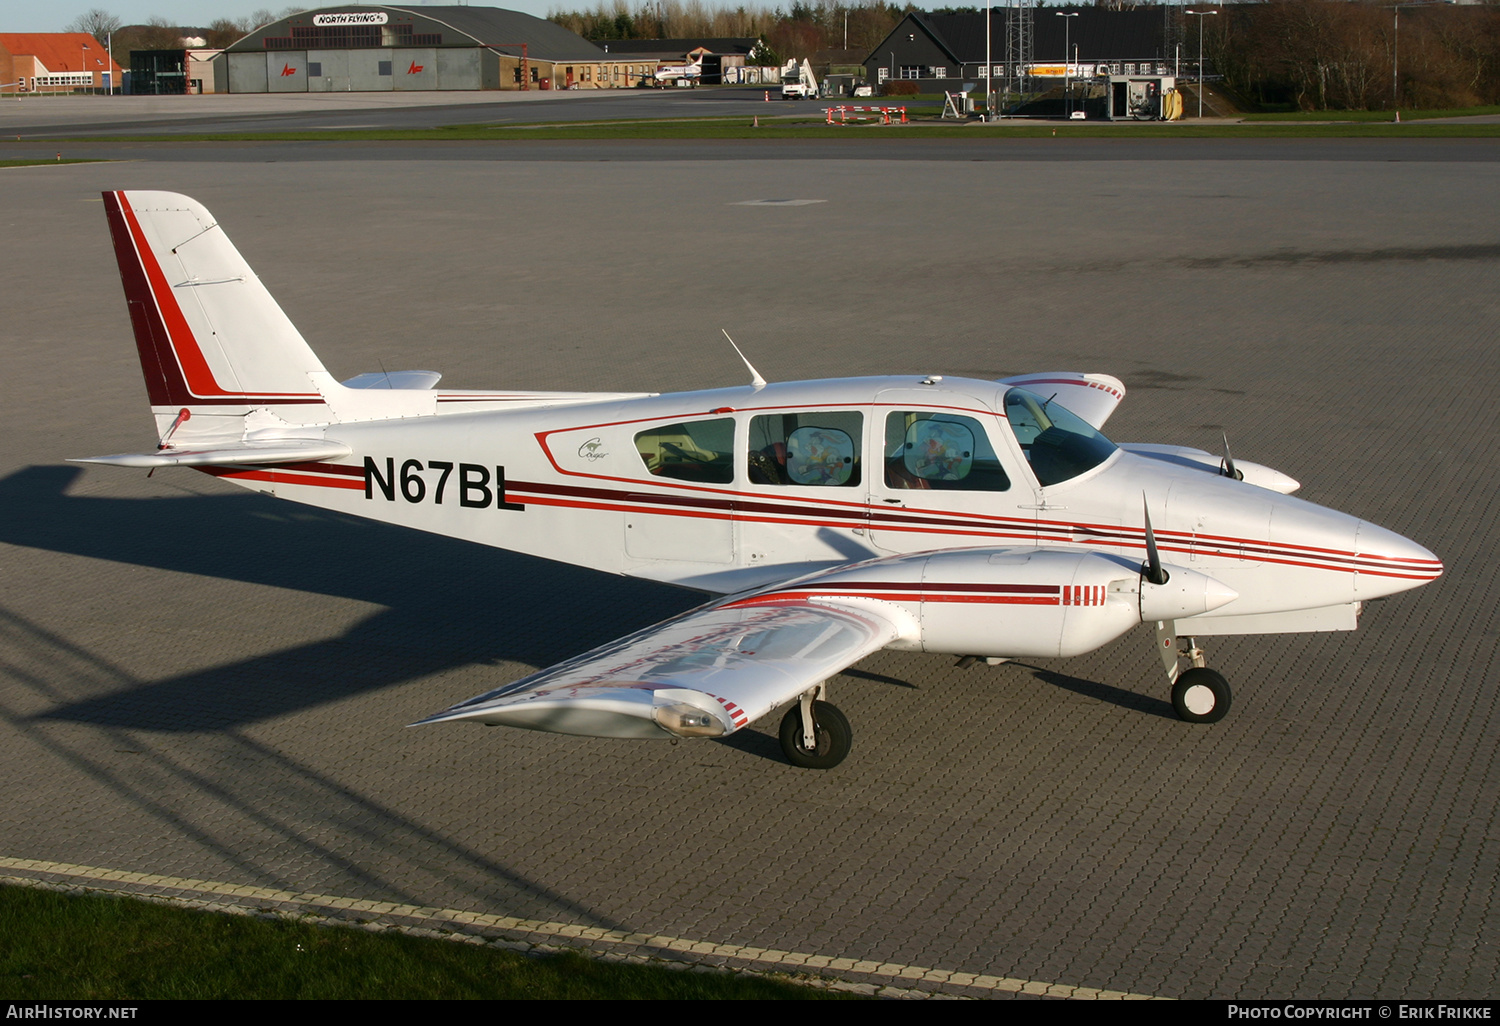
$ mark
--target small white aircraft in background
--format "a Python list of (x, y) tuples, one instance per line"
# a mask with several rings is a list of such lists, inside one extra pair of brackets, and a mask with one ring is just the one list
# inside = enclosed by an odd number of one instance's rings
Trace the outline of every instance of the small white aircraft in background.
[(1104, 374), (1043, 373), (996, 381), (936, 377), (883, 377), (766, 384), (755, 371), (750, 386), (674, 394), (435, 390), (436, 372), (367, 373), (341, 383), (328, 373), (205, 208), (188, 197), (159, 191), (103, 194), (159, 441), (155, 450), (82, 461), (146, 469), (184, 465), (277, 497), (609, 572), (684, 586), (720, 597), (696, 609), (456, 705), (420, 722), (468, 720), (590, 736), (662, 738), (725, 737), (784, 705), (780, 742), (790, 762), (820, 769), (838, 764), (850, 750), (850, 724), (826, 698), (825, 680), (882, 647), (987, 659), (1076, 656), (1151, 623), (1179, 717), (1203, 724), (1221, 719), (1232, 701), (1225, 677), (1207, 667), (1196, 637), (1354, 629), (1361, 603), (1435, 580), (1443, 565), (1421, 545), (1359, 519), (1288, 496), (1298, 483), (1267, 467), (1174, 445), (1114, 445), (1098, 431), (1125, 393), (1121, 382)]
[(701, 57), (696, 61), (687, 61), (676, 63), (663, 63), (658, 65), (653, 73), (653, 85), (658, 88), (687, 85), (695, 88), (702, 79)]

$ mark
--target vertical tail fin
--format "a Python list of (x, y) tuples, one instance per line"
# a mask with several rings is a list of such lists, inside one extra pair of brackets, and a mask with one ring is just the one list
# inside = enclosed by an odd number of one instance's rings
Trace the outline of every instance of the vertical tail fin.
[(324, 367), (205, 207), (184, 195), (155, 191), (104, 192), (104, 201), (150, 402), (160, 417), (175, 420), (183, 408), (209, 417), (242, 416), (251, 409), (324, 405), (310, 374), (326, 374)]

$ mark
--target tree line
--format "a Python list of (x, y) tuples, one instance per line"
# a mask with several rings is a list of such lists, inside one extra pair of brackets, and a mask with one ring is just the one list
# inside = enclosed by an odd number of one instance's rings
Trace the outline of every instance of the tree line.
[[(108, 40), (117, 54), (126, 55), (132, 50), (176, 49), (183, 46), (184, 38), (203, 38), (205, 46), (212, 48), (226, 47), (260, 26), (308, 9), (304, 4), (275, 11), (264, 7), (239, 18), (220, 17), (206, 26), (177, 26), (163, 17), (153, 16), (144, 24), (124, 25), (120, 18), (103, 9), (97, 8), (87, 11), (65, 26), (64, 31), (86, 32), (102, 43)], [(128, 57), (117, 59), (122, 64), (129, 64)]]
[(779, 63), (785, 59), (802, 59), (837, 50), (857, 51), (856, 62), (875, 48), (908, 12), (921, 9), (911, 3), (898, 4), (885, 0), (865, 0), (856, 4), (828, 0), (812, 3), (796, 0), (789, 9), (762, 7), (713, 7), (700, 0), (653, 0), (632, 6), (627, 0), (600, 0), (592, 10), (552, 11), (547, 18), (592, 41), (694, 38), (757, 38), (769, 49), (761, 56), (766, 63)]
[(1218, 17), (1203, 19), (1204, 47), (1210, 72), (1217, 70), (1230, 90), (1254, 104), (1313, 110), (1333, 109), (1456, 108), (1500, 103), (1500, 5), (1395, 5), (1395, 0), (1352, 2), (1348, 0), (1267, 0), (1257, 3), (1222, 5)]

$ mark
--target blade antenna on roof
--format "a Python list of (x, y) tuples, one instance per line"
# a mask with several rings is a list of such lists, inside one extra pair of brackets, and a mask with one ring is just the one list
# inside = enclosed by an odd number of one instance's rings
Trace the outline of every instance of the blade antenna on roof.
[(726, 338), (750, 371), (752, 375), (752, 387), (759, 388), (766, 386), (767, 382), (745, 356), (729, 334), (726, 329), (721, 329)]

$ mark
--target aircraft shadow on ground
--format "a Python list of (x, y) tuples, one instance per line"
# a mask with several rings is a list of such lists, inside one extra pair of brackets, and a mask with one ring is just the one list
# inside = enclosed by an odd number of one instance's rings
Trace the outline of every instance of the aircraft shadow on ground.
[[(135, 828), (128, 841), (112, 833), (105, 857), (132, 860), (145, 854), (152, 869), (163, 869), (160, 859), (200, 858), (237, 882), (283, 890), (358, 896), (417, 906), (433, 905), (434, 896), (463, 908), (502, 908), (522, 918), (555, 918), (629, 932), (631, 927), (508, 862), (504, 831), (485, 828), (464, 838), (376, 797), (361, 781), (340, 778), (248, 734), (230, 729), (156, 741), (115, 725), (94, 723), (92, 731), (54, 730), (47, 719), (17, 711), (37, 700), (61, 704), (72, 694), (139, 685), (129, 671), (13, 611), (0, 607), (0, 641), (7, 685), (0, 697), (0, 723), (53, 767), (60, 790), (49, 799), (71, 809), (82, 801), (112, 824), (111, 810), (126, 809)], [(69, 850), (76, 822), (24, 815), (8, 837), (7, 853)], [(104, 788), (114, 799), (101, 805), (94, 788)], [(171, 839), (171, 855), (162, 854), (163, 837)], [(332, 913), (352, 919), (361, 912)]]
[[(190, 496), (144, 499), (70, 497), (65, 491), (81, 471), (71, 467), (31, 467), (0, 480), (0, 542), (183, 573), (347, 598), (388, 607), (336, 637), (60, 706), (42, 716), (106, 726), (171, 731), (213, 731), (257, 722), (457, 667), (496, 661), (544, 667), (702, 602), (692, 593), (286, 503), (258, 495)], [(436, 698), (433, 710), (465, 698), (467, 694)], [(153, 614), (142, 609), (143, 626)]]
[[(29, 467), (0, 480), (0, 543), (367, 602), (387, 608), (335, 637), (155, 682), (138, 683), (106, 695), (62, 703), (39, 718), (162, 731), (218, 731), (258, 722), (460, 667), (493, 662), (544, 667), (697, 605), (702, 597), (670, 587), (605, 574), (250, 494), (196, 495), (143, 499), (73, 497), (67, 494), (79, 467)], [(1037, 679), (1087, 697), (1171, 719), (1171, 705), (1156, 698), (1029, 665)], [(747, 753), (777, 759), (775, 740), (751, 732), (735, 746)], [(912, 683), (853, 668), (846, 675), (909, 689)], [(435, 696), (433, 711), (470, 695)], [(482, 683), (474, 692), (506, 682), (498, 679)]]
[(1031, 673), (1034, 678), (1046, 684), (1066, 690), (1087, 698), (1177, 722), (1178, 718), (1171, 703), (1156, 697), (1081, 678), (1017, 661), (1014, 665)]

